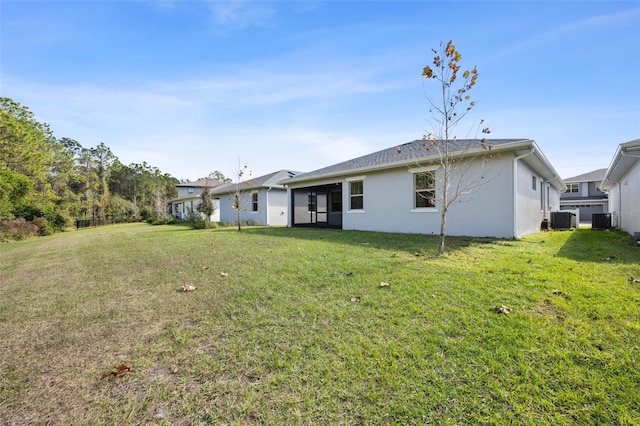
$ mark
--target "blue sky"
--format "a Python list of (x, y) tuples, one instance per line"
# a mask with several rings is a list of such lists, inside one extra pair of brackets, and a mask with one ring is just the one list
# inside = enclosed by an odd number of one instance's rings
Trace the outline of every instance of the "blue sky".
[(437, 88), (421, 77), (422, 68), (432, 60), (431, 49), (451, 39), (459, 47), (464, 68), (478, 67), (479, 79), (471, 94), (478, 103), (467, 121), (458, 127), (458, 137), (476, 136), (475, 125), (480, 118), (492, 129), (491, 137), (534, 139), (563, 178), (608, 166), (618, 144), (640, 137), (640, 2), (592, 1), (276, 1), (18, 1), (0, 1), (0, 96), (8, 97), (30, 108), (38, 120), (49, 124), (57, 137), (71, 137), (87, 148), (105, 142), (124, 164), (146, 162), (180, 179), (197, 179), (217, 169), (230, 177), (240, 161), (257, 176), (281, 169), (308, 171), (419, 138), (430, 128), (426, 94)]

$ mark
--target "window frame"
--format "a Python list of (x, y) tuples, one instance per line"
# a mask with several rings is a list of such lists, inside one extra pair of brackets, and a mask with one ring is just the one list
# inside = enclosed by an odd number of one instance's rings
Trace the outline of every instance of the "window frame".
[[(578, 183), (567, 183), (566, 185), (567, 187), (567, 191), (566, 189), (565, 193), (575, 194), (579, 193), (580, 188), (580, 184)], [(573, 190), (574, 188), (575, 190), (575, 191)]]
[[(435, 171), (432, 170), (428, 171), (413, 172), (413, 190), (414, 194), (413, 201), (413, 209), (434, 209), (436, 206), (436, 180)], [(419, 188), (419, 181), (423, 176), (428, 177), (425, 188)], [(426, 205), (419, 205), (423, 203)]]
[[(410, 168), (409, 171), (411, 174), (412, 184), (411, 199), (412, 197), (411, 205), (412, 207), (411, 212), (437, 212), (437, 169), (440, 167), (435, 165), (433, 166), (414, 168)], [(432, 184), (432, 189), (417, 189), (417, 177), (422, 174), (429, 174), (433, 177)], [(432, 192), (433, 196), (433, 206), (427, 206), (421, 207), (416, 204), (419, 196), (421, 199), (428, 200), (418, 193), (418, 191), (424, 192), (427, 191)]]
[[(355, 177), (348, 178), (344, 180), (348, 183), (348, 197), (349, 203), (347, 212), (364, 213), (364, 194), (365, 192), (364, 183), (366, 176), (357, 176)], [(355, 183), (360, 183), (360, 193), (353, 193), (353, 184), (357, 184)], [(357, 208), (353, 208), (355, 198), (360, 200), (361, 207)]]
[(257, 213), (259, 210), (259, 200), (258, 193), (259, 192), (255, 191), (251, 193), (252, 209), (252, 213)]

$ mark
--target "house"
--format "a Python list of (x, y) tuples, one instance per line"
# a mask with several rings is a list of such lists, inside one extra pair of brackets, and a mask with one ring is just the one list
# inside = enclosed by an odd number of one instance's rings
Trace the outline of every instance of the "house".
[(640, 237), (640, 223), (640, 138), (619, 145), (599, 187), (609, 193), (609, 211), (611, 215), (612, 225), (621, 229), (636, 237)]
[(600, 189), (600, 184), (604, 177), (607, 169), (603, 168), (569, 178), (563, 179), (567, 187), (566, 191), (560, 195), (560, 210), (579, 210), (579, 221), (591, 223), (593, 214), (605, 213), (608, 212), (608, 195)]
[[(417, 140), (287, 179), (281, 183), (289, 187), (289, 226), (312, 226), (387, 232), (439, 234), (443, 169), (439, 161), (438, 142), (432, 145), (429, 141)], [(493, 140), (452, 140), (450, 151), (459, 161), (458, 176), (463, 175), (464, 189), (454, 204), (449, 207), (446, 235), (487, 236), (505, 238), (520, 237), (540, 230), (543, 219), (548, 218), (550, 212), (559, 210), (559, 194), (567, 188), (535, 142), (528, 139), (497, 139)]]
[(287, 190), (283, 185), (279, 184), (280, 181), (296, 176), (300, 173), (288, 170), (280, 170), (269, 174), (238, 183), (228, 183), (214, 188), (211, 192), (212, 196), (219, 200), (219, 222), (238, 223), (238, 210), (233, 206), (236, 202), (236, 195), (238, 195), (238, 202), (240, 210), (240, 222), (251, 223), (267, 226), (286, 226), (288, 217)]
[[(206, 188), (212, 189), (223, 184), (221, 181), (211, 178), (206, 178), (191, 182), (181, 183), (176, 186), (178, 190), (178, 197), (174, 199), (170, 200), (171, 206), (171, 214), (180, 219), (186, 219), (190, 213), (197, 211), (197, 206), (199, 205), (202, 192)], [(217, 200), (214, 200), (214, 212), (210, 219), (212, 221), (219, 221), (219, 208)]]

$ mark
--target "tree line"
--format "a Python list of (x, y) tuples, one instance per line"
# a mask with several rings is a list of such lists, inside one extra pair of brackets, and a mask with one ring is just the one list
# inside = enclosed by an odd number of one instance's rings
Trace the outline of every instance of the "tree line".
[(146, 163), (124, 165), (104, 142), (94, 147), (84, 147), (77, 141), (66, 137), (57, 139), (47, 124), (39, 122), (28, 108), (8, 98), (0, 98), (0, 225), (0, 237), (19, 236), (30, 233), (49, 234), (74, 225), (76, 220), (90, 220), (95, 223), (116, 222), (142, 220), (162, 220), (168, 217), (167, 205), (170, 199), (177, 196), (177, 179)]

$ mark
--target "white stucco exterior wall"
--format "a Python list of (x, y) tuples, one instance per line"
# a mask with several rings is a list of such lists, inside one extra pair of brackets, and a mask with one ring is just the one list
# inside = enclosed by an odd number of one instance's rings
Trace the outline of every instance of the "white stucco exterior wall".
[(266, 225), (271, 226), (286, 226), (288, 219), (287, 209), (288, 203), (287, 193), (286, 189), (273, 188), (270, 190), (265, 190), (265, 194), (267, 198), (268, 211), (267, 212), (267, 221)]
[[(231, 193), (219, 195), (220, 199), (220, 222), (227, 223), (236, 223), (238, 218), (237, 211), (233, 207), (235, 196)], [(240, 218), (241, 222), (253, 221), (260, 222), (260, 207), (257, 212), (252, 212), (252, 207), (251, 192), (242, 192), (240, 198)], [(259, 203), (261, 198), (259, 193), (258, 197)]]
[(609, 210), (612, 214), (613, 225), (632, 235), (636, 232), (640, 232), (640, 160), (609, 190)]
[[(241, 211), (240, 218), (241, 222), (253, 222), (265, 226), (272, 226), (287, 225), (287, 193), (286, 189), (276, 188), (259, 188), (259, 189), (248, 191), (243, 191), (240, 200)], [(237, 211), (232, 207), (234, 202), (234, 194), (224, 194), (220, 196), (220, 221), (226, 223), (233, 223), (237, 222)], [(258, 211), (254, 212), (252, 209), (252, 193), (258, 193)]]
[[(360, 211), (349, 211), (349, 183), (346, 179), (343, 183), (343, 230), (367, 230), (387, 232), (416, 233), (439, 235), (441, 207), (438, 202), (434, 209), (414, 209), (414, 180), (413, 173), (407, 166), (397, 169), (371, 173), (362, 176), (364, 191), (364, 209)], [(511, 162), (509, 158), (493, 158), (484, 166), (480, 160), (473, 163), (467, 175), (475, 178), (484, 172), (484, 183), (462, 197), (450, 206), (447, 221), (446, 235), (487, 236), (510, 238), (513, 233), (513, 195)], [(442, 170), (437, 169), (437, 182), (441, 182)]]
[[(519, 238), (525, 235), (539, 231), (544, 215), (544, 201), (546, 184), (540, 176), (522, 160), (517, 160), (516, 168), (517, 172), (516, 187), (516, 233), (514, 237)], [(533, 181), (534, 177), (536, 181), (536, 190), (533, 189)]]
[[(199, 197), (195, 198), (179, 201), (181, 202), (173, 202), (171, 207), (173, 215), (181, 219), (186, 219), (191, 212), (197, 212), (197, 208), (201, 201)], [(214, 207), (214, 211), (210, 218), (210, 222), (218, 222), (220, 219), (220, 204), (218, 199), (214, 198), (212, 201)]]

